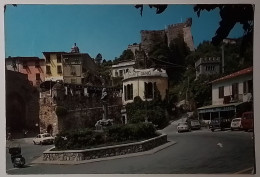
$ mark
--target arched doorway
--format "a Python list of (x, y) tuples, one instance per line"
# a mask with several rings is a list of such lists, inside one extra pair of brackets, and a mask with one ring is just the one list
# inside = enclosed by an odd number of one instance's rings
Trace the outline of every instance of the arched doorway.
[(51, 133), (49, 134), (53, 135), (53, 129), (52, 125), (49, 124), (47, 127), (47, 133)]
[(6, 127), (12, 132), (20, 132), (27, 127), (25, 127), (26, 123), (26, 104), (22, 96), (18, 93), (10, 93), (6, 98)]

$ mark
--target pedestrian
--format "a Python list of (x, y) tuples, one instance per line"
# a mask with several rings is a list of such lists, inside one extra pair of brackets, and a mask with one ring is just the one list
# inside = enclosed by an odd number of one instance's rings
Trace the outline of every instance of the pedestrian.
[(28, 131), (26, 130), (24, 130), (24, 138), (28, 137), (27, 136)]

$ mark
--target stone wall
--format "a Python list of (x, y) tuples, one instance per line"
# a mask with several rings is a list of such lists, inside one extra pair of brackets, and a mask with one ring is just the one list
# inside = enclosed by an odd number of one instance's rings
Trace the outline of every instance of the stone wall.
[(167, 135), (160, 135), (160, 136), (140, 142), (111, 146), (82, 150), (78, 150), (56, 151), (52, 151), (52, 149), (48, 150), (43, 153), (43, 161), (78, 161), (94, 159), (103, 158), (122, 155), (141, 152), (153, 149), (154, 148), (163, 144), (167, 143)]
[[(62, 90), (58, 91), (53, 89), (53, 91), (50, 95), (50, 91), (41, 92), (40, 105), (40, 128), (41, 132), (50, 132), (55, 135), (61, 131), (67, 130), (71, 130), (81, 128), (94, 128), (96, 122), (102, 118), (103, 111), (102, 107), (101, 96), (101, 90), (96, 88), (96, 91), (89, 90), (89, 94), (90, 95), (86, 96), (79, 94), (78, 95), (76, 90), (73, 95), (64, 95), (64, 89), (59, 88)], [(107, 101), (108, 107), (108, 115), (107, 119), (113, 119), (115, 123), (121, 123), (121, 110), (122, 98), (118, 95), (114, 93), (117, 93), (112, 91), (108, 93), (109, 97)], [(57, 108), (65, 110), (65, 113), (62, 115), (57, 115), (56, 112)]]

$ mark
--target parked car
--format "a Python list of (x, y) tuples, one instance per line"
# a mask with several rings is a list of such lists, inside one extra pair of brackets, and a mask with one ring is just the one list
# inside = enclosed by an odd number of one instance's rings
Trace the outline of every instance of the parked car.
[(254, 126), (254, 116), (253, 112), (245, 112), (243, 113), (241, 119), (242, 117), (241, 122), (242, 126), (245, 131), (252, 130), (253, 130)]
[(39, 145), (46, 144), (53, 144), (54, 142), (54, 137), (53, 137), (48, 133), (42, 133), (44, 134), (39, 134), (33, 139), (33, 143), (36, 144), (41, 144)]
[(190, 123), (189, 123), (192, 130), (197, 129), (195, 130), (201, 129), (201, 125), (199, 121), (200, 120), (190, 120)]
[(231, 119), (229, 118), (225, 118), (219, 117), (221, 118), (216, 118), (212, 119), (209, 125), (209, 130), (210, 128), (212, 132), (217, 129), (219, 129), (223, 131), (224, 130), (227, 128), (230, 128), (231, 124)]
[(186, 122), (183, 122), (179, 123), (177, 127), (177, 130), (180, 134), (180, 132), (191, 131), (191, 129), (188, 123)]
[(243, 127), (241, 123), (241, 118), (234, 118), (231, 123), (231, 126), (230, 127), (232, 131), (236, 129), (240, 130), (244, 128)]

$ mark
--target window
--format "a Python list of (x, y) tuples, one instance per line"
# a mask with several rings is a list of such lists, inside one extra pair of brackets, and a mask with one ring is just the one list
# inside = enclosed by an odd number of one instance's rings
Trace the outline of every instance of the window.
[(35, 63), (35, 68), (39, 68), (40, 67), (40, 63), (41, 62), (37, 61)]
[(244, 81), (243, 84), (243, 92), (244, 94), (248, 93), (248, 89), (247, 84), (248, 86), (247, 81)]
[(27, 68), (27, 62), (23, 61), (23, 67), (24, 69)]
[(61, 63), (61, 54), (57, 54), (57, 63)]
[(120, 77), (123, 76), (123, 70), (119, 70), (119, 75)]
[(57, 66), (57, 73), (60, 74), (62, 73), (62, 67), (61, 66)]
[(125, 100), (133, 100), (133, 84), (129, 84), (125, 86), (124, 87)]
[(224, 98), (224, 86), (220, 86), (222, 87), (219, 87), (219, 98)]
[(71, 84), (76, 84), (76, 79), (71, 79)]
[(76, 75), (76, 70), (75, 66), (70, 66), (71, 74), (72, 75)]
[(147, 83), (145, 81), (144, 85), (145, 83), (145, 98), (148, 99), (152, 99), (153, 97), (153, 84), (151, 82)]
[(238, 83), (234, 83), (233, 85), (232, 83), (232, 95), (237, 95), (238, 93)]
[(40, 75), (38, 72), (36, 75), (36, 79), (37, 81), (41, 80)]
[(51, 74), (51, 70), (50, 66), (47, 65), (46, 68), (46, 74)]
[(232, 95), (233, 99), (236, 99), (234, 100), (238, 99), (238, 83), (234, 83), (233, 85), (232, 83)]
[(46, 63), (50, 63), (50, 56), (48, 56), (50, 55), (46, 56)]

